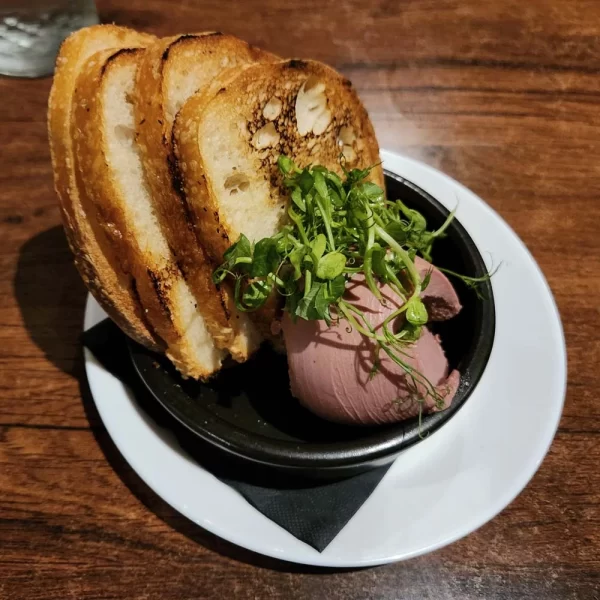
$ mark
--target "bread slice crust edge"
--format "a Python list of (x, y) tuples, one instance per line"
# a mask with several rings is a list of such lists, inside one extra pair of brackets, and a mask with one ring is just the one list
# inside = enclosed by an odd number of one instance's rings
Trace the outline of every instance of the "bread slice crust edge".
[[(145, 49), (128, 49), (115, 50), (110, 49), (94, 55), (84, 66), (77, 81), (75, 109), (73, 117), (73, 133), (79, 175), (88, 182), (81, 189), (98, 211), (98, 221), (119, 260), (122, 270), (134, 277), (139, 295), (148, 320), (167, 345), (166, 354), (183, 375), (195, 378), (207, 378), (221, 366), (210, 351), (201, 357), (192, 337), (199, 327), (197, 310), (190, 307), (193, 300), (179, 268), (166, 243), (148, 205), (148, 191), (138, 154), (135, 149), (133, 112), (126, 97), (132, 91), (135, 71)], [(189, 328), (190, 318), (196, 322), (196, 329)], [(122, 91), (125, 85), (125, 97), (114, 96)], [(121, 148), (125, 149), (126, 155), (117, 155)], [(210, 336), (207, 343), (212, 344)]]
[(86, 286), (101, 306), (118, 326), (133, 339), (154, 350), (161, 349), (162, 343), (149, 326), (144, 316), (133, 280), (119, 269), (116, 258), (95, 219), (93, 207), (81, 200), (75, 169), (71, 131), (72, 102), (77, 76), (83, 63), (96, 52), (110, 47), (143, 46), (153, 42), (154, 36), (111, 25), (97, 25), (82, 29), (70, 35), (63, 43), (57, 58), (55, 73), (48, 104), (48, 131), (55, 186), (66, 236), (74, 256), (74, 262)]
[[(184, 101), (191, 92), (190, 85), (197, 86), (201, 80), (205, 85), (208, 78), (201, 73), (194, 74), (197, 68), (213, 71), (223, 68), (222, 63), (249, 62), (257, 60), (276, 59), (272, 55), (252, 47), (236, 38), (215, 32), (175, 36), (161, 39), (148, 49), (138, 71), (136, 84), (135, 107), (138, 139), (143, 155), (144, 165), (165, 234), (186, 278), (198, 301), (207, 313), (207, 324), (218, 346), (229, 350), (236, 360), (244, 361), (258, 346), (259, 340), (246, 316), (238, 313), (226, 287), (214, 285), (212, 281), (213, 264), (197, 234), (185, 200), (180, 193), (180, 173), (176, 167), (170, 134), (179, 104), (173, 102), (173, 88), (180, 85), (184, 88), (179, 94)], [(192, 64), (190, 56), (193, 52), (196, 63)]]

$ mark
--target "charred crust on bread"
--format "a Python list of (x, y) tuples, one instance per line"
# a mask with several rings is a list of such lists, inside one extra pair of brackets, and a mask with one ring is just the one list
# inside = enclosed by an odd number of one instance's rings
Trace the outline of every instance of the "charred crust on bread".
[(167, 60), (169, 55), (172, 44), (169, 44), (165, 49), (162, 54), (161, 57), (161, 62), (163, 62)]
[(179, 43), (187, 41), (187, 40), (196, 39), (204, 37), (204, 35), (200, 35), (191, 33), (189, 34), (183, 34), (177, 37), (177, 39), (173, 41), (169, 46), (173, 46)]
[(175, 154), (170, 152), (167, 157), (167, 166), (172, 187), (182, 207), (186, 224), (188, 228), (195, 234), (196, 234), (194, 226), (193, 214), (187, 201), (181, 169), (179, 167), (179, 162)]
[(284, 65), (282, 66), (285, 68), (303, 70), (307, 69), (309, 66), (307, 62), (303, 60), (299, 59), (291, 59)]
[(173, 190), (175, 191), (180, 198), (185, 198), (184, 183), (182, 174), (177, 156), (170, 152), (167, 158), (167, 165)]
[(162, 57), (161, 57), (163, 61), (167, 60), (170, 52), (171, 48), (181, 43), (184, 43), (188, 41), (202, 38), (207, 37), (222, 36), (224, 33), (217, 31), (204, 34), (200, 35), (196, 34), (184, 34), (179, 36), (168, 45), (163, 52)]
[(185, 42), (189, 40), (193, 40), (207, 38), (217, 36), (223, 36), (224, 34), (219, 31), (210, 32), (199, 34), (192, 33), (188, 34), (183, 34), (177, 37), (170, 45), (171, 47), (180, 43)]
[(115, 52), (110, 56), (106, 59), (100, 70), (100, 78), (102, 78), (107, 70), (111, 63), (119, 57), (123, 55), (134, 55), (144, 50), (140, 48), (121, 48)]
[(168, 319), (172, 322), (172, 316), (164, 290), (163, 285), (162, 278), (151, 270), (152, 269), (148, 268), (147, 273), (155, 291), (158, 301), (163, 311)]
[[(185, 267), (184, 261), (180, 260), (181, 259), (176, 259), (175, 262), (177, 269), (185, 281), (186, 280), (187, 280), (186, 268)], [(176, 257), (177, 255), (171, 247), (171, 253)]]
[[(164, 341), (156, 332), (152, 327), (150, 323), (144, 310), (140, 310), (140, 317), (142, 321), (146, 326), (156, 340), (158, 344), (162, 347), (166, 346)], [(139, 306), (142, 307), (143, 305), (139, 292), (136, 280), (132, 276), (130, 283), (130, 287), (132, 295), (137, 301)]]

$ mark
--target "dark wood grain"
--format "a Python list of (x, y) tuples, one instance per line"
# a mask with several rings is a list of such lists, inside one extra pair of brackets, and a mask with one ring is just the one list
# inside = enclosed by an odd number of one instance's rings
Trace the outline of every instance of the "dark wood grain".
[(85, 598), (120, 599), (254, 598), (559, 600), (600, 598), (600, 234), (600, 3), (595, 0), (421, 0), (323, 1), (168, 2), (164, 0), (98, 1), (102, 19), (146, 29), (157, 34), (216, 29), (231, 32), (281, 55), (311, 57), (330, 62), (352, 79), (370, 111), (382, 146), (419, 158), (453, 176), (485, 198), (521, 236), (545, 271), (563, 317), (569, 355), (568, 397), (558, 434), (545, 462), (523, 493), (497, 518), (477, 532), (441, 551), (403, 564), (348, 572), (320, 572), (260, 558), (219, 540), (186, 521), (153, 494), (122, 460), (100, 423), (85, 385), (79, 340), (85, 296), (59, 225), (46, 137), (45, 109), (50, 80), (0, 79), (0, 596), (1, 600)]

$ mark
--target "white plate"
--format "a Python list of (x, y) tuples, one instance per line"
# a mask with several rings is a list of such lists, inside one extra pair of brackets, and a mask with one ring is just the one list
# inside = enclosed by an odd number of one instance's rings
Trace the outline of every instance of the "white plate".
[[(492, 280), (496, 306), (496, 339), (485, 373), (464, 407), (432, 437), (402, 453), (377, 488), (342, 531), (321, 554), (257, 512), (239, 494), (207, 472), (186, 455), (168, 432), (156, 427), (139, 408), (127, 389), (86, 351), (86, 367), (92, 393), (106, 429), (129, 464), (158, 495), (192, 521), (219, 536), (258, 553), (298, 563), (335, 567), (368, 566), (406, 559), (438, 549), (470, 533), (494, 517), (518, 495), (539, 467), (556, 432), (564, 400), (566, 381), (566, 350), (558, 312), (546, 281), (526, 247), (500, 217), (473, 193), (447, 176), (419, 162), (388, 152), (382, 152), (385, 167), (420, 186), (451, 209), (460, 200), (457, 216), (489, 262), (503, 264)], [(90, 297), (85, 316), (86, 330), (106, 316)]]

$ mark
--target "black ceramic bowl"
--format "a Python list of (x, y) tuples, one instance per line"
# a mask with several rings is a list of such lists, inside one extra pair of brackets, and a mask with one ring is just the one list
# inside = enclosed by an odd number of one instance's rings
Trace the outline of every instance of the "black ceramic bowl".
[[(421, 426), (416, 418), (396, 424), (373, 427), (337, 425), (320, 419), (303, 407), (290, 395), (286, 359), (265, 347), (247, 363), (226, 368), (210, 383), (200, 383), (182, 379), (168, 361), (132, 342), (131, 355), (138, 373), (156, 400), (193, 434), (216, 449), (230, 460), (261, 468), (305, 477), (338, 478), (348, 476), (390, 462), (404, 449), (416, 443), (427, 443), (427, 437), (452, 418), (469, 397), (485, 369), (492, 347), (495, 330), (495, 316), (492, 289), (489, 282), (480, 287), (484, 299), (480, 299), (460, 281), (453, 280), (463, 308), (456, 318), (435, 324), (435, 332), (440, 334), (451, 367), (461, 371), (461, 383), (450, 407), (444, 411), (423, 417)], [(433, 250), (434, 264), (471, 276), (484, 276), (486, 269), (480, 253), (462, 225), (455, 218), (447, 231), (447, 237), (437, 241)], [(429, 229), (440, 227), (448, 215), (448, 210), (428, 194), (410, 182), (390, 173), (385, 173), (388, 197), (401, 199), (409, 206), (417, 209), (427, 218)]]

